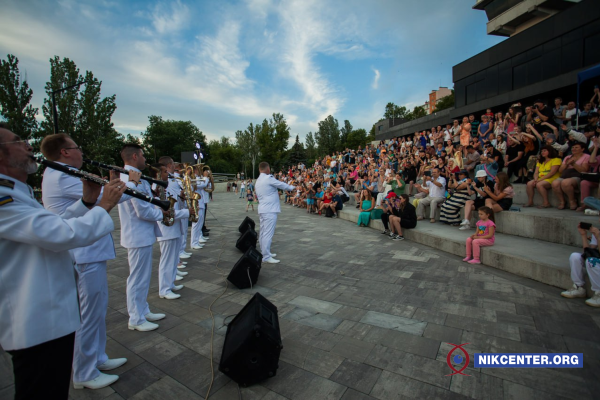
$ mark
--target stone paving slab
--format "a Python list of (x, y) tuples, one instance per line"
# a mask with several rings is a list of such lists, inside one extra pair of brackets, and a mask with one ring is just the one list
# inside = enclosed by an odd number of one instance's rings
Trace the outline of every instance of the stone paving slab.
[[(107, 314), (107, 353), (112, 357), (128, 357), (128, 363), (114, 371), (121, 379), (110, 387), (99, 390), (71, 390), (70, 399), (204, 399), (215, 373), (209, 399), (238, 399), (238, 386), (217, 370), (228, 322), (247, 302), (258, 291), (278, 307), (283, 346), (277, 376), (251, 387), (240, 389), (242, 398), (268, 400), (291, 399), (394, 399), (398, 398), (553, 399), (563, 398), (592, 399), (600, 390), (600, 312), (585, 305), (583, 299), (568, 300), (559, 296), (560, 289), (484, 265), (475, 266), (462, 263), (460, 257), (407, 240), (395, 243), (372, 229), (360, 228), (350, 222), (305, 214), (304, 210), (283, 205), (272, 247), (281, 261), (280, 265), (263, 264), (258, 282), (252, 289), (239, 290), (223, 280), (242, 254), (235, 247), (239, 222), (249, 214), (260, 228), (257, 212), (246, 213), (243, 201), (230, 193), (215, 193), (206, 224), (211, 228), (209, 243), (189, 259), (180, 299), (171, 301), (158, 298), (157, 268), (161, 250), (154, 245), (152, 281), (148, 299), (152, 311), (168, 314), (155, 332), (128, 331), (125, 289), (128, 268), (126, 251), (119, 246), (120, 231), (113, 232), (118, 257), (108, 263), (109, 307)], [(466, 343), (468, 352), (584, 352), (584, 369), (474, 369), (472, 364), (465, 370), (470, 376), (453, 375), (445, 360), (454, 343)], [(0, 399), (13, 398), (12, 367), (9, 354), (0, 351)]]

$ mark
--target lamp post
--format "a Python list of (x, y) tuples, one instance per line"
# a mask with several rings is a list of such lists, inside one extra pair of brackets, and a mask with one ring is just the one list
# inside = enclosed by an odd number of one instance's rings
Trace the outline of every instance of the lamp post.
[(84, 84), (90, 84), (91, 82), (84, 81), (80, 81), (80, 82), (70, 86), (55, 90), (51, 92), (52, 99), (53, 117), (54, 129), (54, 133), (57, 134), (59, 130), (58, 120), (58, 116), (56, 102), (56, 94), (74, 88), (78, 87)]

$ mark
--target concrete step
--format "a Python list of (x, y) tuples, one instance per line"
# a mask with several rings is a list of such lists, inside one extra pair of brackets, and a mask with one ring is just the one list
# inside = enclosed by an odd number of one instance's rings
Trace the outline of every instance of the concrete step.
[[(569, 257), (572, 252), (582, 252), (581, 247), (570, 246), (533, 239), (498, 233), (494, 246), (482, 248), (481, 259), (483, 264), (557, 287), (565, 289), (572, 287), (572, 282), (570, 278)], [(427, 221), (420, 221), (415, 229), (407, 229), (403, 231), (405, 238), (461, 257), (465, 257), (465, 240), (474, 232), (470, 231), (462, 231), (457, 228), (438, 223), (432, 224)], [(347, 220), (356, 224), (358, 219), (359, 211), (353, 208), (347, 207), (339, 213), (341, 219)], [(382, 220), (371, 220), (369, 227), (379, 230), (383, 230)], [(588, 286), (588, 295), (592, 293)], [(388, 240), (382, 236), (382, 240)], [(400, 247), (403, 242), (399, 242)]]

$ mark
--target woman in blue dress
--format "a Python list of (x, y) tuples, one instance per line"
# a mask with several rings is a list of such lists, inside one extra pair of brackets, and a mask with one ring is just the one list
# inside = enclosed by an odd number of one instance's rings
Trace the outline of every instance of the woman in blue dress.
[(360, 213), (357, 224), (360, 228), (361, 225), (368, 226), (370, 219), (372, 209), (373, 210), (375, 203), (373, 199), (369, 190), (365, 189), (361, 192)]

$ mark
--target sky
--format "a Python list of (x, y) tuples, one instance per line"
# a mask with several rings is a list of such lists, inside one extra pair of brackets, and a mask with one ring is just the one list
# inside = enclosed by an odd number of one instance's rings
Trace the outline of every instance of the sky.
[(444, 86), (452, 88), (452, 67), (500, 42), (503, 38), (487, 35), (485, 12), (471, 9), (476, 0), (320, 0), (156, 1), (64, 0), (52, 1), (30, 0), (1, 0), (0, 25), (0, 58), (12, 53), (19, 58), (21, 70), (34, 92), (32, 104), (40, 109), (45, 96), (44, 87), (50, 76), (49, 59), (55, 56), (71, 58), (82, 72), (89, 70), (102, 82), (102, 96), (116, 95), (117, 109), (113, 117), (115, 128), (123, 134), (138, 134), (146, 129), (149, 115), (161, 115), (164, 119), (191, 120), (210, 140), (234, 136), (237, 130), (244, 130), (250, 122), (257, 123), (277, 112), (285, 116), (294, 140), (297, 133), (303, 141), (308, 132), (318, 130), (318, 122), (332, 114), (342, 124), (347, 119), (354, 127), (368, 130), (381, 117), (389, 101), (412, 108), (425, 102), (431, 90)]

